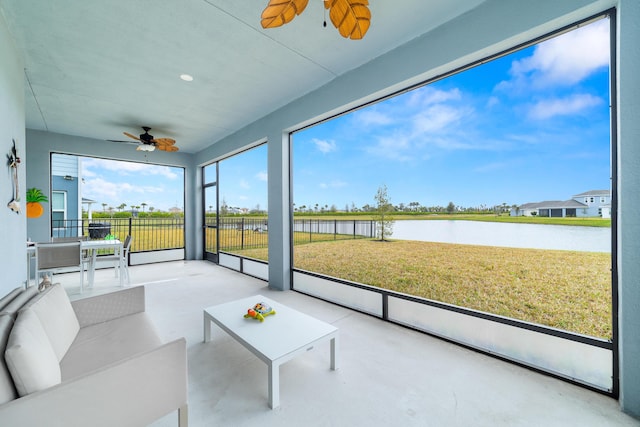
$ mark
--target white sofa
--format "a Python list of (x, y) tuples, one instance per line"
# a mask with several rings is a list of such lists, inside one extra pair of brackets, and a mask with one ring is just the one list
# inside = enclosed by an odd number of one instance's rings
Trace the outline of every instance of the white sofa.
[(29, 288), (23, 291), (16, 289), (0, 300), (0, 349), (5, 358), (0, 358), (0, 426), (144, 426), (176, 410), (179, 427), (187, 427), (187, 367), (186, 342), (184, 338), (163, 344), (145, 310), (145, 287), (135, 287), (70, 302), (61, 285), (55, 285), (42, 292)]

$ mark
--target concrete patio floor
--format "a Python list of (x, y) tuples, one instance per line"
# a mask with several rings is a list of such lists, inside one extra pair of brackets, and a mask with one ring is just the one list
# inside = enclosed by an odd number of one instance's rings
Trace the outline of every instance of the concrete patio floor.
[[(614, 399), (400, 326), (292, 291), (282, 292), (270, 290), (265, 282), (204, 261), (180, 261), (130, 267), (132, 286), (146, 285), (147, 311), (154, 320), (161, 336), (168, 340), (183, 336), (187, 339), (189, 372), (189, 426), (377, 426), (640, 426), (640, 421), (622, 413)], [(203, 308), (258, 293), (335, 325), (340, 330), (339, 371), (329, 370), (329, 344), (325, 343), (283, 365), (280, 372), (280, 407), (270, 410), (267, 403), (267, 368), (264, 363), (214, 325), (211, 342), (203, 343)], [(94, 288), (78, 296), (77, 273), (56, 275), (53, 281), (63, 283), (72, 299), (117, 290), (119, 286), (113, 270), (97, 270)], [(172, 413), (152, 424), (156, 427), (177, 425), (177, 413)], [(140, 404), (144, 404), (151, 396), (140, 396)]]

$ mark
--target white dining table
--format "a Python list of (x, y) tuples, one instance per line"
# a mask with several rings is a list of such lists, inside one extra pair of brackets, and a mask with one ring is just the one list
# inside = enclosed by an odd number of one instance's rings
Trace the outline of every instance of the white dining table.
[[(114, 239), (108, 240), (102, 239), (104, 240), (80, 240), (82, 251), (87, 251), (90, 258), (87, 271), (88, 275), (88, 286), (92, 288), (94, 281), (96, 264), (98, 259), (98, 251), (101, 249), (113, 249), (115, 254), (121, 255), (123, 250), (123, 244), (120, 240)], [(35, 252), (36, 250), (35, 243), (27, 242), (27, 285), (29, 284), (31, 276), (31, 258), (35, 257)], [(122, 273), (124, 265), (122, 256), (120, 256), (119, 275), (120, 286), (124, 287)], [(38, 278), (35, 278), (37, 286)]]
[(91, 257), (88, 270), (88, 283), (89, 287), (92, 287), (94, 282), (95, 269), (97, 261), (97, 254), (99, 249), (113, 249), (115, 254), (119, 254), (119, 275), (120, 286), (123, 287), (124, 285), (122, 272), (124, 267), (123, 263), (124, 261), (122, 256), (123, 244), (120, 240), (114, 239), (112, 240), (91, 240), (81, 241), (81, 249), (89, 251)]

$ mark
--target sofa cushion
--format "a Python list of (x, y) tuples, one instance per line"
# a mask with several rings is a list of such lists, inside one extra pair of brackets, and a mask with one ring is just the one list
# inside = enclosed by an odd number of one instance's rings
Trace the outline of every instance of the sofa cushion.
[(14, 289), (0, 299), (0, 312), (2, 312), (3, 308), (19, 294), (23, 291), (24, 288), (20, 287)]
[(0, 314), (9, 314), (15, 319), (18, 311), (32, 298), (38, 294), (38, 288), (33, 286), (21, 291), (19, 294), (18, 294), (1, 309)]
[(29, 309), (37, 315), (59, 361), (63, 358), (76, 336), (80, 328), (77, 318), (67, 295), (63, 287), (59, 284), (55, 284), (30, 300), (21, 310)]
[(150, 318), (146, 313), (143, 312), (81, 328), (76, 339), (63, 359), (60, 363), (62, 379), (66, 381), (111, 364), (128, 358), (132, 356), (158, 347), (162, 342)]
[(11, 375), (7, 367), (4, 357), (4, 353), (11, 330), (14, 322), (12, 317), (8, 315), (0, 315), (0, 375), (0, 405), (15, 399), (18, 397)]
[(36, 313), (29, 309), (19, 311), (9, 337), (5, 354), (5, 359), (15, 386), (20, 396), (25, 395), (51, 387), (61, 382), (60, 364)]

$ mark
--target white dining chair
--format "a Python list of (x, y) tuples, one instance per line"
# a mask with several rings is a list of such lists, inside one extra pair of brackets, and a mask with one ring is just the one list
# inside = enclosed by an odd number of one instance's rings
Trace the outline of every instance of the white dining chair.
[[(124, 274), (123, 279), (126, 278), (128, 286), (131, 284), (128, 267), (128, 255), (132, 241), (132, 235), (127, 235), (123, 243), (122, 250), (118, 252), (117, 250), (113, 255), (101, 255), (99, 259), (102, 262), (114, 262), (114, 268), (115, 276), (118, 277), (118, 274)], [(121, 265), (124, 271), (119, 271), (120, 267)]]
[(81, 244), (79, 240), (64, 242), (39, 242), (35, 244), (36, 270), (36, 281), (40, 280), (40, 274), (47, 273), (51, 274), (50, 281), (53, 277), (53, 274), (71, 268), (78, 267), (80, 272), (80, 292), (83, 293), (84, 271), (84, 263), (82, 255)]

